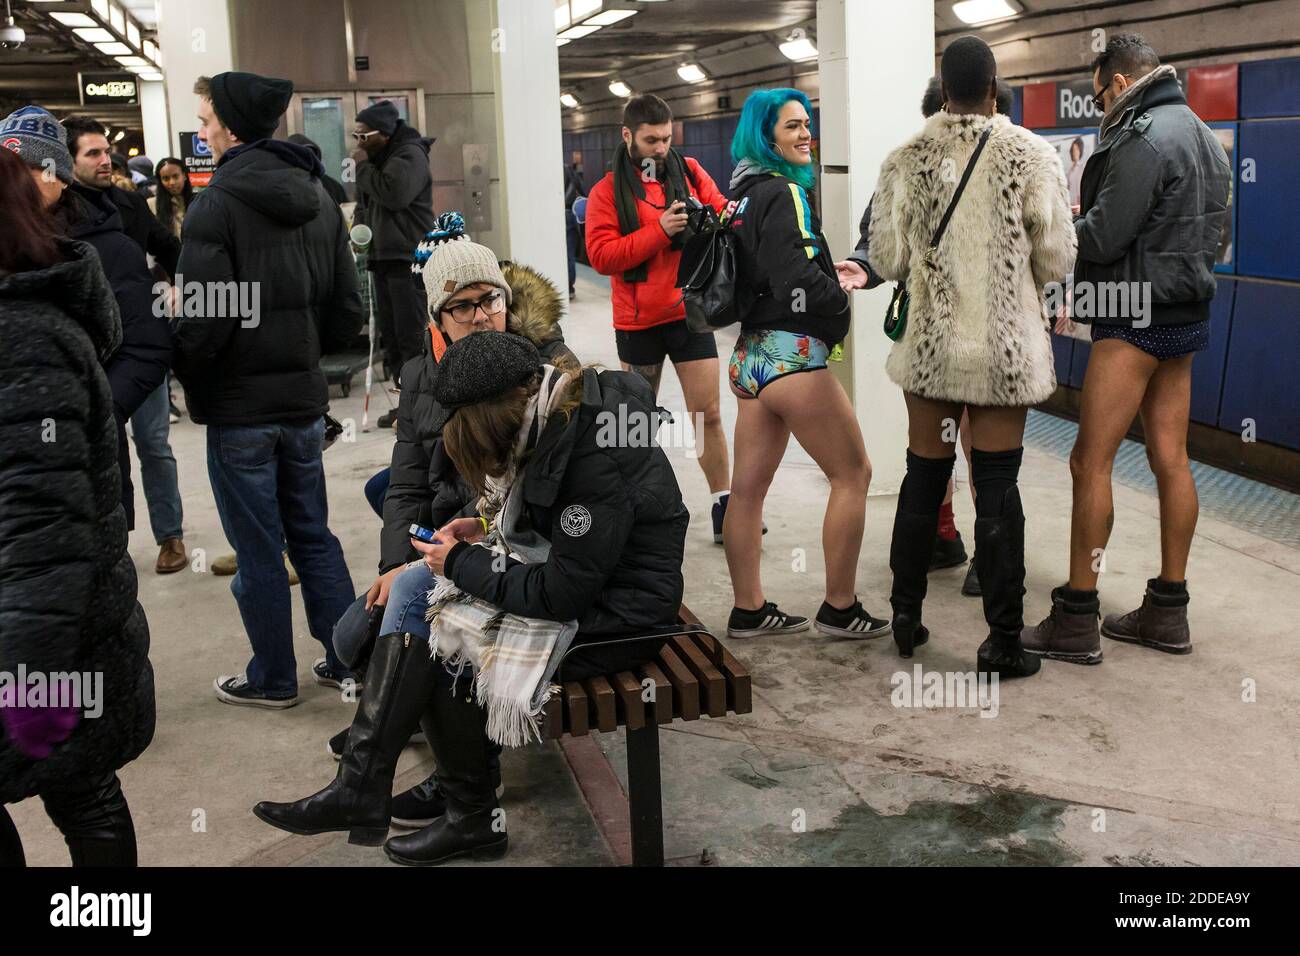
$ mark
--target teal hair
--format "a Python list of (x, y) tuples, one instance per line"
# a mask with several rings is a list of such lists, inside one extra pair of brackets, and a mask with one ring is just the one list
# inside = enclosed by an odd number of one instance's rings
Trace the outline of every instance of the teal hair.
[(812, 109), (809, 99), (803, 92), (791, 88), (761, 89), (753, 90), (745, 101), (731, 145), (731, 159), (737, 163), (746, 158), (791, 179), (806, 189), (812, 189), (815, 183), (814, 164), (796, 165), (785, 160), (773, 150), (771, 145), (779, 112), (788, 101), (798, 100), (812, 119)]

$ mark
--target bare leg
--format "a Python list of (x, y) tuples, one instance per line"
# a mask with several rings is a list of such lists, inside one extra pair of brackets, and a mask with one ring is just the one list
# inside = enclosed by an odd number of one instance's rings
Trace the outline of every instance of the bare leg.
[(1186, 445), (1190, 408), (1192, 354), (1161, 362), (1151, 378), (1141, 408), (1148, 460), (1157, 481), (1160, 508), (1161, 562), (1160, 578), (1169, 582), (1185, 581), (1187, 561), (1199, 511), (1196, 487), (1190, 469)]
[(1128, 343), (1115, 339), (1106, 339), (1093, 344), (1083, 387), (1079, 431), (1070, 458), (1073, 487), (1069, 587), (1076, 590), (1093, 590), (1097, 586), (1100, 564), (1097, 560), (1107, 544), (1113, 524), (1113, 506), (1111, 476), (1115, 454), (1140, 407), (1149, 382), (1159, 363), (1155, 358)]
[(633, 365), (623, 362), (622, 370), (636, 372), (648, 381), (656, 398), (658, 393), (663, 367), (662, 363), (651, 365)]
[(691, 417), (692, 427), (700, 425), (696, 438), (700, 443), (699, 462), (712, 493), (729, 490), (729, 469), (727, 441), (722, 424), (719, 403), (719, 360), (712, 358), (674, 364), (683, 389), (687, 410)]
[(972, 473), (971, 451), (972, 445), (969, 411), (964, 408), (960, 426), (959, 437), (963, 455), (966, 461), (969, 492), (974, 506), (976, 495), (974, 483), (971, 477)]
[(724, 549), (733, 586), (735, 607), (749, 610), (759, 609), (765, 603), (760, 574), (762, 547), (762, 512), (764, 499), (787, 446), (790, 432), (780, 418), (751, 397), (739, 400), (734, 440), (735, 466), (723, 531)]
[(856, 417), (846, 393), (828, 369), (783, 376), (765, 387), (759, 395), (758, 403), (781, 418), (830, 481), (831, 491), (824, 518), (822, 539), (826, 573), (826, 602), (841, 610), (854, 605), (858, 562), (865, 518), (865, 507), (870, 478), (870, 465)]

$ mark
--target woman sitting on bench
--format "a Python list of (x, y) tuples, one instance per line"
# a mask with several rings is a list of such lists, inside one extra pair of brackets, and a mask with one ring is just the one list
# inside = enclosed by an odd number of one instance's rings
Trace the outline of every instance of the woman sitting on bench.
[(420, 832), (391, 839), (384, 846), (390, 858), (405, 864), (432, 864), (463, 856), (500, 856), (508, 845), (490, 770), (490, 741), (521, 743), (536, 730), (544, 693), (570, 640), (575, 646), (559, 678), (573, 680), (630, 667), (656, 656), (660, 641), (598, 645), (674, 623), (683, 593), (682, 562), (688, 516), (670, 462), (653, 440), (660, 419), (650, 389), (638, 375), (618, 371), (566, 373), (544, 363), (531, 342), (508, 333), (471, 335), (451, 344), (439, 365), (434, 397), (450, 414), (442, 436), (458, 474), (483, 496), (481, 517), (460, 517), (438, 530), (433, 543), (413, 542), (425, 559), (408, 566), (393, 583), (359, 709), (335, 783), (297, 804), (258, 804), (257, 816), (292, 833), (350, 830), (350, 842), (374, 845), (384, 840), (389, 824), (392, 776), (399, 750), (419, 721), (433, 750), (446, 811)]

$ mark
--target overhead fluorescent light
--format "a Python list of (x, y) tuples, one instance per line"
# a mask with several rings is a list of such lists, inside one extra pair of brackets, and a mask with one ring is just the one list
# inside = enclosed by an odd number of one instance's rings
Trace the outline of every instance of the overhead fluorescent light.
[(133, 20), (127, 20), (127, 37), (129, 44), (139, 49), (141, 37), (140, 32)]
[(144, 71), (137, 74), (140, 80), (145, 81), (163, 81), (164, 75), (156, 71)]
[(90, 43), (109, 42), (115, 42), (115, 38), (111, 32), (101, 27), (82, 27), (73, 29), (73, 34), (85, 41)]
[(557, 33), (570, 25), (571, 21), (567, 1), (556, 6), (554, 13), (554, 22)]
[(567, 44), (571, 42), (568, 38), (561, 38), (557, 37), (556, 42), (556, 46), (559, 47)]
[(113, 55), (125, 55), (133, 53), (131, 48), (122, 42), (112, 41), (114, 42), (102, 42), (94, 44), (97, 49), (106, 54)]
[(49, 14), (53, 19), (66, 26), (73, 27), (92, 27), (97, 26), (96, 20), (85, 14), (77, 12), (58, 12), (56, 11)]
[(589, 35), (602, 28), (599, 26), (589, 26), (584, 24), (577, 26), (571, 27), (558, 35), (565, 39), (578, 39)]
[(143, 51), (146, 57), (156, 63), (160, 63), (159, 54), (159, 49), (154, 41), (146, 39), (143, 44)]
[(631, 88), (625, 83), (619, 80), (616, 80), (609, 83), (608, 88), (611, 93), (617, 97), (622, 98), (627, 98), (631, 96), (633, 92)]
[(153, 65), (149, 63), (144, 58), (137, 56), (116, 56), (116, 61), (123, 66), (130, 68), (139, 68), (154, 69)]
[(575, 108), (579, 106), (579, 101), (570, 93), (566, 92), (561, 94), (560, 99), (562, 105), (568, 108)]
[(635, 15), (639, 11), (633, 10), (608, 10), (600, 13), (584, 21), (585, 24), (593, 24), (601, 26), (607, 26), (621, 21)]
[(109, 22), (110, 17), (109, 12), (109, 5), (108, 0), (91, 0), (91, 7), (103, 22)]
[(806, 37), (796, 37), (779, 44), (779, 50), (784, 56), (794, 61), (801, 61), (817, 58), (818, 52), (814, 44)]
[(698, 64), (688, 63), (680, 65), (677, 69), (678, 76), (684, 81), (690, 83), (702, 82), (708, 79), (707, 75)]
[(954, 15), (967, 24), (980, 25), (1018, 15), (1023, 9), (1016, 0), (962, 0), (953, 4), (952, 9)]
[(121, 7), (114, 4), (110, 4), (109, 9), (109, 18), (112, 28), (120, 35), (125, 35), (125, 13)]

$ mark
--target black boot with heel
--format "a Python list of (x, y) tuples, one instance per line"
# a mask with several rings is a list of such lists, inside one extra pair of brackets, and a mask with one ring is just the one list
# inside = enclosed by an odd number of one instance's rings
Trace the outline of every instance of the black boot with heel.
[(939, 513), (956, 456), (937, 459), (922, 458), (909, 449), (906, 454), (907, 470), (899, 495), (890, 548), (890, 568), (893, 575), (890, 600), (893, 611), (892, 632), (900, 657), (911, 658), (915, 648), (927, 642), (930, 634), (921, 622), (923, 602), (927, 592), (927, 575), (930, 568), (939, 521)]
[(430, 656), (427, 640), (408, 634), (390, 634), (377, 638), (360, 702), (334, 782), (317, 793), (293, 803), (260, 802), (252, 810), (259, 819), (288, 832), (305, 835), (347, 830), (350, 844), (381, 846), (389, 831), (393, 778), (398, 757), (419, 721), (429, 699), (435, 674), (443, 666)]

